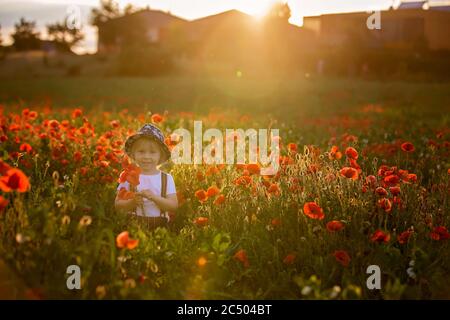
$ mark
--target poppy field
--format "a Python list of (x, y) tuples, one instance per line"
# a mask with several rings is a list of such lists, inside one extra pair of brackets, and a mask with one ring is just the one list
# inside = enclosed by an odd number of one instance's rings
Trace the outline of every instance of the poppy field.
[[(234, 108), (201, 112), (182, 110), (115, 108), (110, 112), (103, 107), (59, 106), (4, 103), (0, 109), (0, 257), (24, 280), (29, 298), (100, 299), (450, 299), (450, 202), (450, 130), (447, 105), (434, 102), (435, 110), (411, 108), (406, 104), (397, 106), (391, 101), (358, 102), (339, 110), (326, 111), (321, 109), (294, 115), (293, 109), (286, 115), (259, 113)], [(201, 120), (207, 128), (278, 128), (280, 149), (280, 169), (275, 176), (260, 175), (260, 164), (175, 165), (169, 162), (162, 169), (174, 176), (180, 205), (168, 229), (160, 228), (151, 232), (113, 208), (119, 179), (134, 178), (126, 172), (129, 165), (123, 150), (125, 139), (145, 123), (155, 123), (164, 133), (170, 149), (179, 141), (172, 133), (177, 127), (193, 130), (193, 120)], [(66, 285), (69, 265), (78, 265), (81, 271), (81, 290), (69, 290)], [(367, 267), (377, 265), (381, 272), (381, 289), (367, 288)], [(327, 95), (327, 104), (340, 103), (349, 92)], [(125, 198), (134, 196), (124, 192), (120, 196)]]

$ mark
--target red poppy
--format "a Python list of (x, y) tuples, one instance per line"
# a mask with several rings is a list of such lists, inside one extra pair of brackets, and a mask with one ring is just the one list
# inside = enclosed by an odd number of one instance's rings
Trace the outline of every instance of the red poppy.
[(313, 219), (322, 220), (324, 217), (324, 213), (321, 207), (314, 202), (308, 202), (304, 204), (303, 210), (305, 215)]
[(332, 147), (329, 153), (329, 158), (330, 160), (334, 160), (334, 159), (338, 160), (342, 158), (342, 154), (339, 150), (337, 146), (332, 146)]
[(417, 175), (415, 174), (408, 174), (406, 178), (406, 181), (412, 183), (417, 182)]
[(127, 190), (127, 189), (123, 187), (119, 190), (118, 195), (118, 199), (123, 200), (129, 200), (134, 198), (135, 196), (136, 195), (132, 192)]
[(135, 165), (129, 164), (121, 173), (119, 177), (119, 183), (129, 182), (131, 186), (136, 186), (140, 184), (139, 178), (140, 172), (141, 174), (141, 169)]
[(0, 190), (6, 192), (10, 192), (14, 190), (22, 193), (28, 191), (30, 187), (29, 181), (27, 177), (21, 170), (16, 168), (12, 168), (7, 171), (5, 176), (0, 177)]
[(409, 240), (409, 239), (413, 233), (413, 231), (411, 230), (407, 230), (398, 235), (397, 239), (400, 244), (404, 244), (408, 242)]
[(375, 191), (379, 196), (387, 196), (388, 193), (385, 188), (381, 187), (377, 187)]
[(400, 180), (399, 176), (392, 174), (387, 176), (384, 179), (384, 181), (387, 185), (392, 186), (396, 186), (400, 181)]
[(22, 153), (23, 152), (30, 153), (33, 149), (28, 143), (22, 143), (19, 149)]
[(271, 220), (271, 225), (275, 227), (279, 226), (281, 224), (281, 220), (279, 218), (275, 218)]
[(241, 249), (235, 253), (234, 258), (235, 259), (241, 262), (246, 268), (249, 267), (249, 263), (247, 255), (245, 250)]
[(161, 115), (156, 113), (157, 114), (153, 114), (151, 117), (152, 122), (155, 123), (159, 123), (163, 121), (164, 120), (162, 116)]
[(347, 267), (349, 264), (351, 260), (351, 259), (348, 253), (344, 250), (336, 250), (333, 254), (337, 262), (338, 262), (345, 267)]
[(372, 242), (375, 242), (382, 243), (380, 242), (387, 243), (390, 241), (390, 234), (388, 233), (386, 233), (381, 230), (376, 230), (372, 235), (370, 239), (371, 239)]
[(194, 220), (194, 224), (195, 224), (200, 227), (206, 226), (208, 223), (209, 219), (206, 217), (198, 217)]
[(283, 260), (283, 263), (287, 265), (291, 265), (295, 262), (296, 256), (296, 254), (290, 253), (292, 254), (288, 254)]
[(366, 177), (366, 182), (370, 187), (374, 187), (376, 184), (377, 180), (375, 176), (374, 175), (370, 175)]
[(434, 240), (446, 240), (450, 238), (450, 234), (445, 226), (438, 226), (433, 229), (434, 230), (430, 233), (430, 237)]
[(195, 191), (195, 195), (200, 202), (205, 202), (208, 198), (206, 191), (202, 189)]
[(82, 114), (82, 110), (80, 109), (75, 109), (72, 113), (72, 118), (74, 119), (80, 117)]
[(280, 189), (278, 185), (279, 184), (273, 183), (269, 185), (268, 192), (272, 194), (276, 194), (276, 195), (280, 194)]
[(287, 147), (289, 152), (293, 153), (297, 153), (297, 145), (294, 143), (289, 143)]
[(130, 250), (136, 248), (139, 242), (139, 240), (129, 238), (129, 232), (127, 231), (122, 231), (116, 238), (116, 246), (119, 248), (126, 248)]
[(345, 150), (345, 154), (346, 154), (348, 158), (355, 160), (359, 159), (358, 158), (358, 152), (353, 147), (349, 147)]
[(208, 188), (206, 194), (207, 192), (207, 197), (213, 197), (217, 195), (217, 193), (218, 195), (220, 191), (216, 186), (212, 186)]
[(336, 232), (342, 230), (344, 228), (344, 224), (343, 223), (339, 221), (334, 220), (329, 222), (326, 225), (327, 230), (331, 232)]
[(353, 180), (357, 180), (359, 176), (358, 171), (357, 169), (350, 167), (345, 167), (340, 170), (340, 174), (345, 177)]
[(260, 165), (258, 164), (247, 164), (245, 168), (247, 169), (250, 174), (260, 174)]
[(392, 208), (392, 203), (390, 199), (386, 198), (383, 198), (378, 200), (378, 206), (386, 212), (388, 213), (391, 212)]
[(406, 142), (401, 145), (401, 149), (405, 152), (412, 152), (416, 149), (415, 148), (413, 144), (409, 142)]
[(399, 186), (395, 186), (397, 187), (390, 187), (389, 189), (390, 193), (394, 196), (398, 196), (400, 194), (401, 190)]
[(221, 194), (214, 200), (213, 204), (216, 205), (220, 205), (224, 203), (226, 199), (224, 195), (222, 194)]
[(357, 161), (353, 159), (349, 159), (350, 165), (350, 166), (358, 171), (358, 173), (361, 173), (362, 172), (361, 168), (357, 162), (355, 162)]

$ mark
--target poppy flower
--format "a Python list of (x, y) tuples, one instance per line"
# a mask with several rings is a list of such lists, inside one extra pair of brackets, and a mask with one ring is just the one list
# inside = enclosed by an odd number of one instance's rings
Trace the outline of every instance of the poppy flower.
[(270, 194), (274, 194), (276, 195), (280, 194), (280, 189), (278, 185), (279, 184), (273, 183), (269, 185), (268, 191)]
[(381, 230), (376, 230), (372, 235), (370, 239), (373, 242), (384, 243), (388, 243), (390, 240), (390, 234), (388, 233), (386, 233)]
[(442, 240), (446, 240), (450, 238), (450, 233), (448, 232), (446, 227), (442, 226), (436, 226), (430, 234), (430, 236), (432, 239), (437, 241)]
[(355, 162), (357, 161), (353, 159), (349, 159), (350, 165), (350, 166), (358, 171), (358, 173), (361, 173), (362, 172), (361, 168), (357, 162)]
[(366, 177), (366, 182), (370, 187), (374, 187), (376, 184), (377, 180), (375, 176), (374, 175), (370, 175)]
[(356, 160), (358, 159), (358, 152), (352, 147), (348, 147), (345, 151), (346, 156), (351, 159)]
[(349, 264), (351, 260), (351, 259), (348, 253), (344, 250), (336, 250), (333, 254), (337, 262), (338, 262), (345, 267), (347, 267)]
[(293, 153), (297, 153), (297, 145), (294, 143), (289, 143), (287, 146), (289, 152)]
[(156, 113), (151, 116), (151, 121), (154, 123), (159, 123), (163, 121), (163, 117), (160, 114)]
[(283, 260), (283, 263), (287, 265), (291, 265), (295, 262), (296, 256), (297, 255), (292, 253), (287, 255), (286, 256)]
[(390, 175), (389, 175), (384, 178), (384, 182), (388, 185), (390, 186), (394, 186), (398, 184), (400, 181), (400, 180), (399, 176), (392, 174)]
[(353, 180), (357, 180), (359, 176), (358, 171), (357, 169), (350, 167), (345, 167), (340, 170), (340, 174), (345, 177)]
[(5, 209), (9, 202), (8, 200), (1, 196), (0, 197), (0, 212), (1, 212)]
[(127, 231), (122, 231), (116, 238), (116, 246), (121, 249), (124, 248), (131, 250), (137, 247), (139, 240), (129, 238), (129, 232)]
[(339, 221), (334, 220), (329, 222), (326, 225), (327, 230), (331, 232), (336, 232), (342, 230), (344, 228), (344, 224), (343, 223)]
[(412, 183), (417, 182), (417, 175), (415, 174), (408, 174), (406, 178), (406, 181)]
[(200, 202), (204, 202), (208, 199), (207, 192), (205, 190), (201, 189), (195, 192), (195, 195)]
[(134, 198), (135, 196), (136, 195), (132, 192), (127, 190), (127, 189), (123, 187), (119, 190), (118, 195), (118, 199), (123, 200), (129, 200)]
[(218, 195), (220, 191), (216, 186), (212, 186), (208, 188), (206, 194), (207, 192), (207, 197), (213, 197), (217, 195), (217, 193)]
[(136, 186), (140, 184), (139, 177), (141, 170), (140, 168), (131, 164), (130, 163), (121, 173), (119, 177), (119, 183), (129, 182), (131, 186)]
[(209, 220), (207, 217), (198, 217), (194, 220), (194, 224), (195, 224), (200, 227), (203, 227), (207, 225)]
[(397, 236), (397, 239), (400, 244), (404, 244), (408, 242), (409, 240), (409, 239), (413, 233), (413, 231), (411, 230), (406, 230)]
[(376, 195), (383, 196), (387, 196), (388, 193), (386, 189), (382, 187), (377, 187), (375, 191), (378, 194)]
[(389, 189), (390, 193), (394, 196), (396, 196), (400, 194), (401, 190), (399, 186), (394, 186), (396, 187), (390, 187)]
[(342, 158), (342, 154), (339, 150), (337, 146), (332, 146), (332, 147), (329, 153), (329, 159), (332, 160), (338, 160)]
[(401, 149), (405, 152), (412, 152), (416, 149), (415, 148), (413, 144), (409, 142), (406, 142), (401, 145)]
[(381, 198), (383, 199), (378, 200), (378, 206), (386, 212), (388, 213), (391, 212), (392, 208), (392, 203), (390, 199), (386, 198)]
[(19, 149), (22, 153), (23, 152), (30, 153), (33, 149), (28, 143), (22, 143)]
[(312, 219), (322, 220), (324, 217), (324, 213), (321, 207), (314, 202), (309, 202), (305, 203), (303, 208), (304, 214)]
[(219, 195), (214, 201), (213, 204), (216, 205), (220, 205), (224, 203), (226, 199), (224, 195), (223, 194)]
[(241, 262), (244, 266), (245, 268), (249, 267), (249, 263), (247, 255), (245, 250), (243, 249), (241, 249), (237, 251), (233, 257), (237, 260)]
[(73, 109), (72, 115), (71, 115), (73, 119), (80, 117), (81, 117), (82, 113), (82, 110), (80, 109), (75, 109), (74, 111)]
[(16, 190), (21, 193), (28, 191), (30, 185), (29, 181), (27, 177), (21, 170), (16, 168), (12, 168), (7, 171), (5, 176), (0, 177), (0, 190), (6, 192), (10, 192)]
[(271, 225), (275, 227), (279, 226), (281, 224), (281, 220), (279, 218), (275, 218), (271, 220)]
[(250, 174), (260, 174), (260, 165), (258, 164), (247, 164), (245, 168), (247, 169)]

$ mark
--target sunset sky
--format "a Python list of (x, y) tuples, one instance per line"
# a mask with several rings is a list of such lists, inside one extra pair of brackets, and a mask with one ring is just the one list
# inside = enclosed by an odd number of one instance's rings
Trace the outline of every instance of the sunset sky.
[[(44, 30), (45, 24), (63, 19), (68, 6), (73, 5), (79, 6), (81, 10), (83, 23), (85, 27), (86, 39), (83, 47), (88, 51), (95, 51), (95, 30), (88, 26), (88, 18), (92, 7), (99, 5), (100, 0), (0, 0), (0, 23), (2, 27), (3, 38), (8, 42), (8, 35), (21, 16), (37, 21), (38, 26)], [(189, 20), (217, 13), (231, 9), (237, 9), (252, 15), (262, 15), (275, 0), (118, 0), (119, 4), (123, 7), (128, 3), (141, 7), (148, 6), (153, 9), (160, 9)], [(399, 0), (288, 0), (292, 13), (291, 23), (300, 25), (303, 16), (316, 15), (334, 12), (365, 11), (383, 9), (387, 8)]]

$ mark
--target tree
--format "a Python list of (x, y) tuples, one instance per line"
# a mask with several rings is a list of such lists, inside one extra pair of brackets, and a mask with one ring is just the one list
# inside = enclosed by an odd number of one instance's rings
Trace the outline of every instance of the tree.
[(11, 35), (13, 39), (13, 45), (15, 49), (19, 51), (32, 50), (39, 49), (40, 45), (39, 32), (35, 32), (36, 24), (34, 21), (27, 21), (22, 17), (20, 20), (20, 22), (15, 24), (15, 31)]
[(119, 17), (122, 15), (119, 8), (118, 3), (113, 0), (101, 0), (100, 3), (100, 8), (93, 8), (91, 12), (91, 21), (92, 25), (97, 26), (100, 24), (105, 22), (111, 19)]
[(277, 2), (272, 5), (267, 15), (267, 18), (271, 20), (283, 21), (288, 22), (291, 16), (291, 10), (288, 4), (286, 3), (281, 2)]
[(84, 35), (79, 28), (69, 28), (67, 24), (68, 20), (67, 16), (63, 22), (55, 22), (57, 23), (47, 25), (47, 32), (49, 36), (50, 40), (54, 41), (59, 49), (63, 51), (70, 51), (71, 48), (82, 40), (84, 39)]

